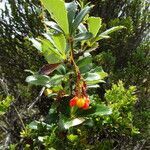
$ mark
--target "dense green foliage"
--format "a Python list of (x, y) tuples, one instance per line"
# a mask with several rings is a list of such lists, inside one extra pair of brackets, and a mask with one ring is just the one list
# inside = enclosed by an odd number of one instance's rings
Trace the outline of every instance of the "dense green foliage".
[[(150, 134), (150, 116), (149, 112), (150, 96), (150, 73), (149, 32), (148, 34), (150, 17), (149, 12), (149, 2), (145, 0), (124, 0), (120, 1), (112, 0), (95, 0), (91, 1), (85, 0), (79, 0), (80, 5), (83, 10), (76, 20), (72, 19), (76, 16), (74, 7), (68, 5), (66, 11), (62, 1), (56, 5), (56, 0), (51, 0), (48, 5), (50, 8), (46, 6), (49, 1), (43, 0), (42, 1), (48, 11), (44, 10), (39, 0), (31, 0), (27, 1), (19, 0), (14, 1), (8, 0), (3, 9), (0, 10), (0, 57), (1, 61), (0, 74), (1, 93), (0, 102), (0, 141), (0, 149), (4, 149), (10, 145), (10, 149), (60, 149), (100, 149), (148, 149), (149, 138)], [(90, 96), (91, 104), (91, 111), (82, 114), (78, 113), (77, 117), (87, 116), (84, 118), (78, 118), (79, 125), (73, 127), (67, 119), (69, 111), (69, 100), (73, 97), (71, 92), (75, 88), (70, 86), (75, 84), (76, 77), (73, 73), (73, 68), (65, 61), (70, 55), (66, 50), (68, 46), (66, 38), (69, 33), (73, 35), (76, 41), (75, 50), (75, 60), (90, 89), (87, 91)], [(47, 62), (50, 63), (64, 63), (48, 76), (39, 74)], [(51, 44), (47, 39), (47, 34), (42, 35), (48, 31), (50, 26), (52, 32), (61, 32), (60, 36), (55, 35), (51, 38), (56, 42)], [(40, 94), (40, 86), (45, 86), (51, 90), (48, 97)], [(56, 94), (61, 97), (64, 93), (66, 94), (61, 103), (55, 103)], [(77, 34), (75, 31), (82, 20), (85, 25), (85, 22), (89, 32), (82, 25), (78, 28), (81, 33)], [(112, 33), (108, 29), (112, 28), (116, 30), (115, 26), (124, 27), (126, 28)], [(83, 55), (82, 48), (90, 51), (90, 55)], [(91, 9), (89, 6), (84, 6), (89, 2), (95, 6)], [(91, 117), (85, 115), (92, 113), (98, 114)], [(35, 39), (39, 41), (37, 52)], [(85, 15), (91, 10), (89, 15), (97, 17), (89, 17)], [(108, 116), (103, 115), (109, 113), (112, 108), (112, 114)], [(48, 20), (57, 22), (57, 24), (51, 24)], [(28, 85), (25, 81), (29, 82), (35, 85)], [(35, 43), (36, 49), (31, 45)], [(92, 43), (99, 41), (96, 45)], [(67, 21), (67, 14), (70, 19)], [(70, 8), (69, 15), (67, 12)], [(59, 15), (61, 10), (62, 16)], [(47, 51), (48, 47), (51, 51)], [(56, 55), (52, 55), (54, 51)], [(95, 38), (97, 34), (99, 37)], [(34, 104), (37, 99), (39, 100)], [(41, 42), (43, 47), (41, 48)]]

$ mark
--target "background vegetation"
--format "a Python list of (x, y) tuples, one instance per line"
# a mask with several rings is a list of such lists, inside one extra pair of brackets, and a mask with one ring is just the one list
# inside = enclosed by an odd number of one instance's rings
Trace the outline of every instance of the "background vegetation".
[[(64, 149), (68, 148), (76, 149), (78, 148), (83, 149), (87, 148), (92, 149), (148, 149), (150, 148), (150, 113), (149, 109), (150, 103), (150, 64), (149, 29), (150, 23), (149, 2), (146, 0), (123, 0), (119, 1), (115, 0), (100, 0), (86, 1), (79, 0), (82, 2), (91, 2), (94, 6), (91, 12), (92, 15), (101, 17), (103, 22), (101, 29), (102, 32), (111, 27), (121, 25), (125, 26), (127, 29), (120, 32), (112, 33), (111, 38), (106, 40), (104, 39), (99, 42), (99, 46), (96, 50), (92, 52), (93, 62), (95, 65), (103, 67), (104, 71), (108, 73), (107, 82), (105, 83), (100, 83), (100, 87), (93, 91), (94, 99), (99, 99), (103, 102), (108, 103), (108, 106), (115, 107), (113, 114), (107, 117), (101, 117), (100, 120), (94, 119), (94, 127), (81, 127), (77, 133), (82, 142), (76, 141), (72, 145), (72, 138), (68, 136), (69, 142), (64, 138), (62, 144), (60, 140), (54, 142), (61, 144)], [(25, 80), (29, 73), (23, 70), (28, 69), (35, 71), (39, 70), (46, 62), (43, 58), (26, 38), (26, 35), (36, 37), (42, 34), (45, 30), (43, 22), (43, 11), (41, 4), (38, 0), (8, 0), (0, 2), (4, 4), (2, 9), (0, 11), (0, 64), (0, 82), (1, 86), (0, 101), (1, 99), (0, 108), (4, 99), (6, 103), (6, 113), (2, 115), (0, 113), (0, 133), (1, 147), (2, 149), (6, 148), (11, 144), (10, 148), (23, 149), (21, 146), (23, 142), (25, 148), (33, 144), (31, 139), (37, 140), (37, 135), (40, 135), (45, 129), (39, 129), (38, 133), (30, 131), (28, 132), (32, 134), (30, 138), (24, 139), (24, 136), (20, 136), (20, 132), (22, 132), (22, 120), (25, 125), (36, 119), (37, 120), (45, 117), (50, 107), (50, 101), (46, 96), (42, 96), (40, 101), (34, 106), (34, 110), (31, 114), (27, 110), (30, 104), (38, 96), (38, 92), (41, 90), (40, 87), (31, 86), (26, 83)], [(33, 143), (41, 150), (43, 145)], [(124, 96), (124, 92), (128, 93), (127, 97)], [(45, 142), (44, 144), (50, 145), (52, 143)], [(47, 12), (47, 18), (50, 18), (49, 14)]]

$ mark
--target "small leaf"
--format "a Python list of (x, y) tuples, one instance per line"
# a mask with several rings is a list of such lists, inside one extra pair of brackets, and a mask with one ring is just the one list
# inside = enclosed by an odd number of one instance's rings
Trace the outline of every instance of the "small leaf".
[(79, 25), (83, 20), (86, 15), (90, 12), (91, 7), (90, 6), (86, 6), (86, 7), (82, 9), (76, 17), (73, 23), (72, 28), (72, 33), (77, 29)]
[(28, 125), (30, 129), (32, 129), (37, 130), (38, 128), (38, 123), (40, 122), (34, 121), (32, 122)]
[(101, 87), (97, 84), (93, 85), (88, 85), (87, 88), (96, 88)]
[(89, 17), (88, 20), (88, 26), (89, 32), (91, 32), (95, 38), (95, 36), (96, 36), (98, 32), (101, 27), (101, 25), (102, 21), (100, 17)]
[(74, 19), (75, 15), (77, 11), (77, 4), (74, 0), (73, 2), (67, 3), (65, 3), (66, 8), (68, 12), (68, 16), (69, 28), (71, 29), (69, 29), (71, 32), (72, 24), (72, 23)]
[(103, 81), (99, 73), (95, 72), (97, 73), (88, 73), (86, 79), (85, 79), (88, 85), (89, 84), (96, 84), (101, 82), (105, 83), (104, 79)]
[(93, 70), (92, 68), (90, 71), (91, 73), (95, 73), (95, 72), (99, 74), (100, 78), (103, 79), (109, 75), (105, 72), (103, 70), (101, 66), (95, 66)]
[(76, 126), (83, 123), (85, 120), (84, 118), (76, 118), (70, 121), (66, 122), (65, 121), (64, 127), (65, 129), (69, 129), (71, 127)]
[(77, 64), (79, 67), (79, 68), (90, 64), (91, 62), (92, 64), (92, 57), (90, 56), (86, 56), (88, 57), (84, 57), (78, 60)]
[(122, 29), (126, 27), (122, 26), (116, 26), (114, 27), (113, 27), (100, 34), (101, 35), (108, 35), (114, 32)]
[(72, 142), (73, 142), (78, 139), (78, 135), (70, 134), (71, 135), (67, 135), (67, 138)]
[(102, 39), (109, 39), (111, 37), (107, 35), (98, 35), (100, 36), (96, 37), (96, 41), (98, 41)]
[(82, 23), (80, 23), (78, 27), (78, 28), (81, 34), (82, 33), (87, 32), (86, 26)]
[(78, 65), (80, 70), (82, 74), (87, 72), (90, 71), (91, 67), (92, 69), (92, 57), (90, 56), (86, 56), (88, 57), (84, 57), (80, 59), (77, 63), (77, 65)]
[(79, 41), (85, 40), (89, 39), (93, 37), (92, 33), (88, 32), (84, 32), (86, 33), (80, 33), (74, 37), (74, 39), (76, 42)]
[(64, 32), (65, 34), (69, 34), (69, 29), (68, 20), (67, 11), (65, 7), (65, 2), (62, 0), (41, 0), (42, 3), (47, 10), (48, 10), (52, 17), (58, 24)]
[(14, 99), (15, 98), (11, 96), (7, 96), (4, 100), (0, 101), (0, 115), (1, 115), (5, 114), (7, 110), (11, 104), (11, 103)]
[(62, 75), (55, 75), (50, 79), (50, 83), (56, 85), (60, 84), (63, 79), (64, 76)]
[(31, 83), (29, 84), (40, 85), (44, 86), (48, 83), (49, 83), (50, 78), (48, 76), (44, 75), (39, 75), (35, 74), (37, 75), (28, 76), (26, 79), (26, 82)]
[(100, 104), (95, 104), (97, 105), (92, 106), (88, 109), (86, 111), (82, 110), (79, 112), (78, 111), (78, 116), (86, 117), (90, 116), (88, 117), (95, 116), (99, 116), (108, 115), (112, 114), (112, 109), (104, 105)]
[(61, 29), (55, 22), (51, 21), (45, 21), (44, 23), (51, 28), (57, 31), (62, 33), (62, 30)]
[(38, 127), (39, 125), (46, 126), (48, 130), (49, 129), (53, 127), (52, 126), (43, 122), (35, 121), (33, 121), (27, 126), (31, 129), (38, 130)]
[(108, 35), (114, 32), (122, 29), (126, 27), (123, 26), (117, 26), (113, 27), (98, 35), (98, 37), (96, 37), (96, 41), (106, 38), (110, 38), (109, 37)]
[(57, 69), (57, 70), (61, 75), (65, 75), (67, 73), (66, 70), (65, 66), (64, 65), (60, 65)]
[(100, 78), (99, 74), (97, 73), (88, 73), (88, 75), (86, 79), (88, 81), (99, 80)]
[(44, 75), (48, 75), (54, 71), (60, 64), (61, 63), (57, 63), (55, 64), (47, 64), (43, 66), (42, 67), (39, 71), (40, 74)]
[(32, 43), (35, 48), (41, 52), (42, 51), (42, 47), (41, 43), (37, 40), (33, 38), (29, 38), (29, 39)]
[(108, 107), (104, 105), (98, 105), (98, 104), (94, 107), (93, 108), (95, 112), (91, 114), (89, 115), (91, 116), (95, 116), (93, 115), (99, 116), (104, 115), (108, 115), (112, 114), (112, 110)]
[(14, 100), (14, 97), (12, 96), (7, 96), (1, 103), (6, 107), (8, 108), (13, 100)]

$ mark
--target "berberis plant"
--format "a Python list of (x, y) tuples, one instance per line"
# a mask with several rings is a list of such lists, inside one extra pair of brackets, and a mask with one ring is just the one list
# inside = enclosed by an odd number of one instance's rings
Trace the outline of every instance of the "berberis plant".
[(97, 66), (92, 63), (92, 57), (91, 52), (96, 50), (99, 46), (98, 41), (104, 39), (110, 38), (110, 34), (125, 27), (121, 26), (116, 26), (109, 29), (103, 32), (101, 31), (102, 21), (100, 17), (95, 17), (88, 15), (93, 6), (91, 6), (88, 4), (84, 5), (79, 2), (75, 1), (66, 4), (63, 0), (41, 0), (42, 4), (46, 10), (50, 13), (51, 21), (44, 19), (44, 23), (46, 27), (46, 33), (43, 33), (43, 36), (35, 38), (30, 38), (30, 40), (37, 49), (44, 57), (48, 64), (45, 64), (38, 72), (34, 73), (26, 78), (26, 82), (38, 86), (42, 86), (42, 89), (40, 93), (40, 97), (44, 93), (49, 97), (50, 101), (50, 109), (47, 118), (43, 121), (35, 121), (30, 123), (25, 131), (22, 132), (22, 136), (27, 136), (30, 130), (39, 130), (38, 133), (42, 127), (49, 131), (47, 135), (45, 132), (37, 138), (41, 142), (43, 142), (46, 147), (53, 147), (54, 142), (58, 141), (55, 137), (63, 133), (66, 133), (66, 137), (71, 141), (75, 141), (77, 137), (74, 133), (78, 126), (85, 126), (89, 124), (89, 120), (104, 115), (108, 115), (112, 113), (112, 110), (105, 105), (100, 101), (95, 100), (94, 95), (90, 94), (91, 93), (90, 89), (97, 88), (101, 82), (105, 83), (104, 78), (107, 77), (107, 73), (103, 71), (102, 66)]

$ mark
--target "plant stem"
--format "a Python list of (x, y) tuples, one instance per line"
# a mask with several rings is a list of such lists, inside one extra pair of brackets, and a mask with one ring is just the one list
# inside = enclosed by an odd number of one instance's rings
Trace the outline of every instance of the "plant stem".
[(79, 72), (80, 73), (79, 69), (74, 60), (74, 56), (73, 47), (73, 40), (71, 38), (70, 42), (71, 50), (70, 60), (73, 64), (75, 69), (75, 71), (78, 77)]

